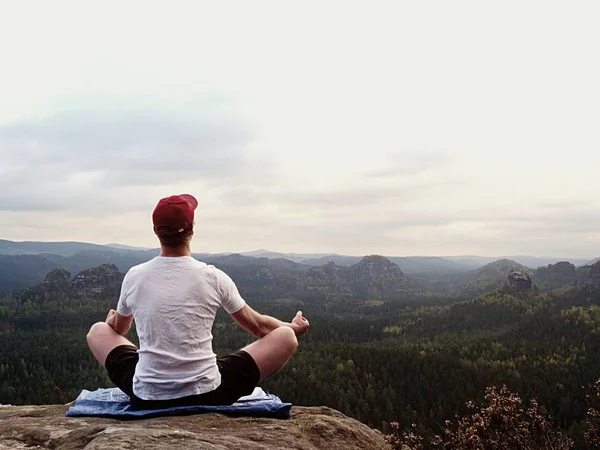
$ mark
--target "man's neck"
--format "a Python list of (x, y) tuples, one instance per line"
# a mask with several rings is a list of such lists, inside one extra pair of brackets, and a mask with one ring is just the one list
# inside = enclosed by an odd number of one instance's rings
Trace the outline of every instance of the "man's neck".
[(161, 251), (160, 256), (165, 257), (180, 257), (191, 256), (191, 251), (190, 247), (186, 245), (187, 246), (176, 247), (178, 248), (161, 247)]

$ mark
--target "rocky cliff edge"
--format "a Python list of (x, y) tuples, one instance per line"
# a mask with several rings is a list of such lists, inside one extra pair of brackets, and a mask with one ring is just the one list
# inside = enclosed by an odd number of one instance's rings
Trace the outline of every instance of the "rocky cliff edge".
[(324, 407), (293, 407), (291, 418), (286, 420), (250, 418), (233, 418), (217, 414), (202, 414), (127, 421), (98, 418), (72, 418), (64, 416), (68, 406), (0, 406), (0, 450), (41, 449), (64, 450), (93, 450), (100, 449), (123, 450), (152, 450), (156, 449), (179, 450), (197, 449), (216, 450), (253, 450), (282, 449), (315, 450), (319, 449), (336, 450), (376, 450), (388, 448), (381, 433), (332, 409)]

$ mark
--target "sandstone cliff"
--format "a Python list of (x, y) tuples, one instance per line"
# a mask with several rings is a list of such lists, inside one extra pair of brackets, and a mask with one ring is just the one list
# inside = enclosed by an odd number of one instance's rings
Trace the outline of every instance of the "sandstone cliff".
[(120, 273), (118, 268), (114, 265), (110, 264), (105, 264), (100, 266), (82, 271), (73, 278), (71, 286), (71, 291), (75, 297), (83, 298), (106, 297), (112, 296), (118, 298), (124, 274)]
[(527, 274), (517, 270), (514, 270), (509, 273), (507, 280), (507, 287), (509, 291), (514, 292), (526, 292), (532, 290), (532, 282), (531, 277)]
[(314, 450), (320, 449), (335, 450), (379, 450), (388, 448), (382, 434), (353, 419), (349, 418), (334, 410), (323, 407), (293, 407), (291, 418), (287, 420), (244, 418), (232, 418), (216, 414), (202, 414), (186, 416), (166, 417), (137, 421), (122, 421), (98, 418), (72, 418), (64, 417), (68, 406), (0, 406), (0, 450), (39, 449), (66, 450), (126, 449), (131, 450), (151, 450), (158, 449), (179, 450), (196, 449), (219, 450), (256, 450), (281, 449)]

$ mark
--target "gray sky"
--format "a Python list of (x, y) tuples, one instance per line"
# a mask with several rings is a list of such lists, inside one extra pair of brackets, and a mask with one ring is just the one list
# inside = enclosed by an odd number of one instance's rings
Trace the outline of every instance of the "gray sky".
[(280, 251), (402, 255), (476, 254), (485, 255), (522, 254), (589, 257), (600, 256), (600, 26), (599, 1), (410, 2), (384, 1), (95, 2), (0, 2), (0, 238), (16, 240), (70, 240), (155, 246), (150, 213), (159, 197), (189, 191), (200, 200), (194, 251), (241, 251), (264, 248)]

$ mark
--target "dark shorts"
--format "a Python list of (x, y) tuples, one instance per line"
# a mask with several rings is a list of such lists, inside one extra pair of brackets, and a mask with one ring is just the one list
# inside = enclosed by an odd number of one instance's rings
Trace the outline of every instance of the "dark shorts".
[(129, 345), (121, 345), (112, 350), (107, 357), (105, 364), (108, 375), (112, 382), (130, 397), (132, 405), (135, 409), (158, 409), (176, 406), (205, 405), (229, 405), (237, 401), (240, 397), (251, 394), (260, 380), (260, 371), (252, 357), (246, 352), (242, 350), (217, 359), (217, 363), (221, 376), (221, 385), (212, 392), (169, 400), (144, 400), (137, 397), (133, 392), (133, 379), (136, 366), (139, 360), (139, 356), (136, 347)]

